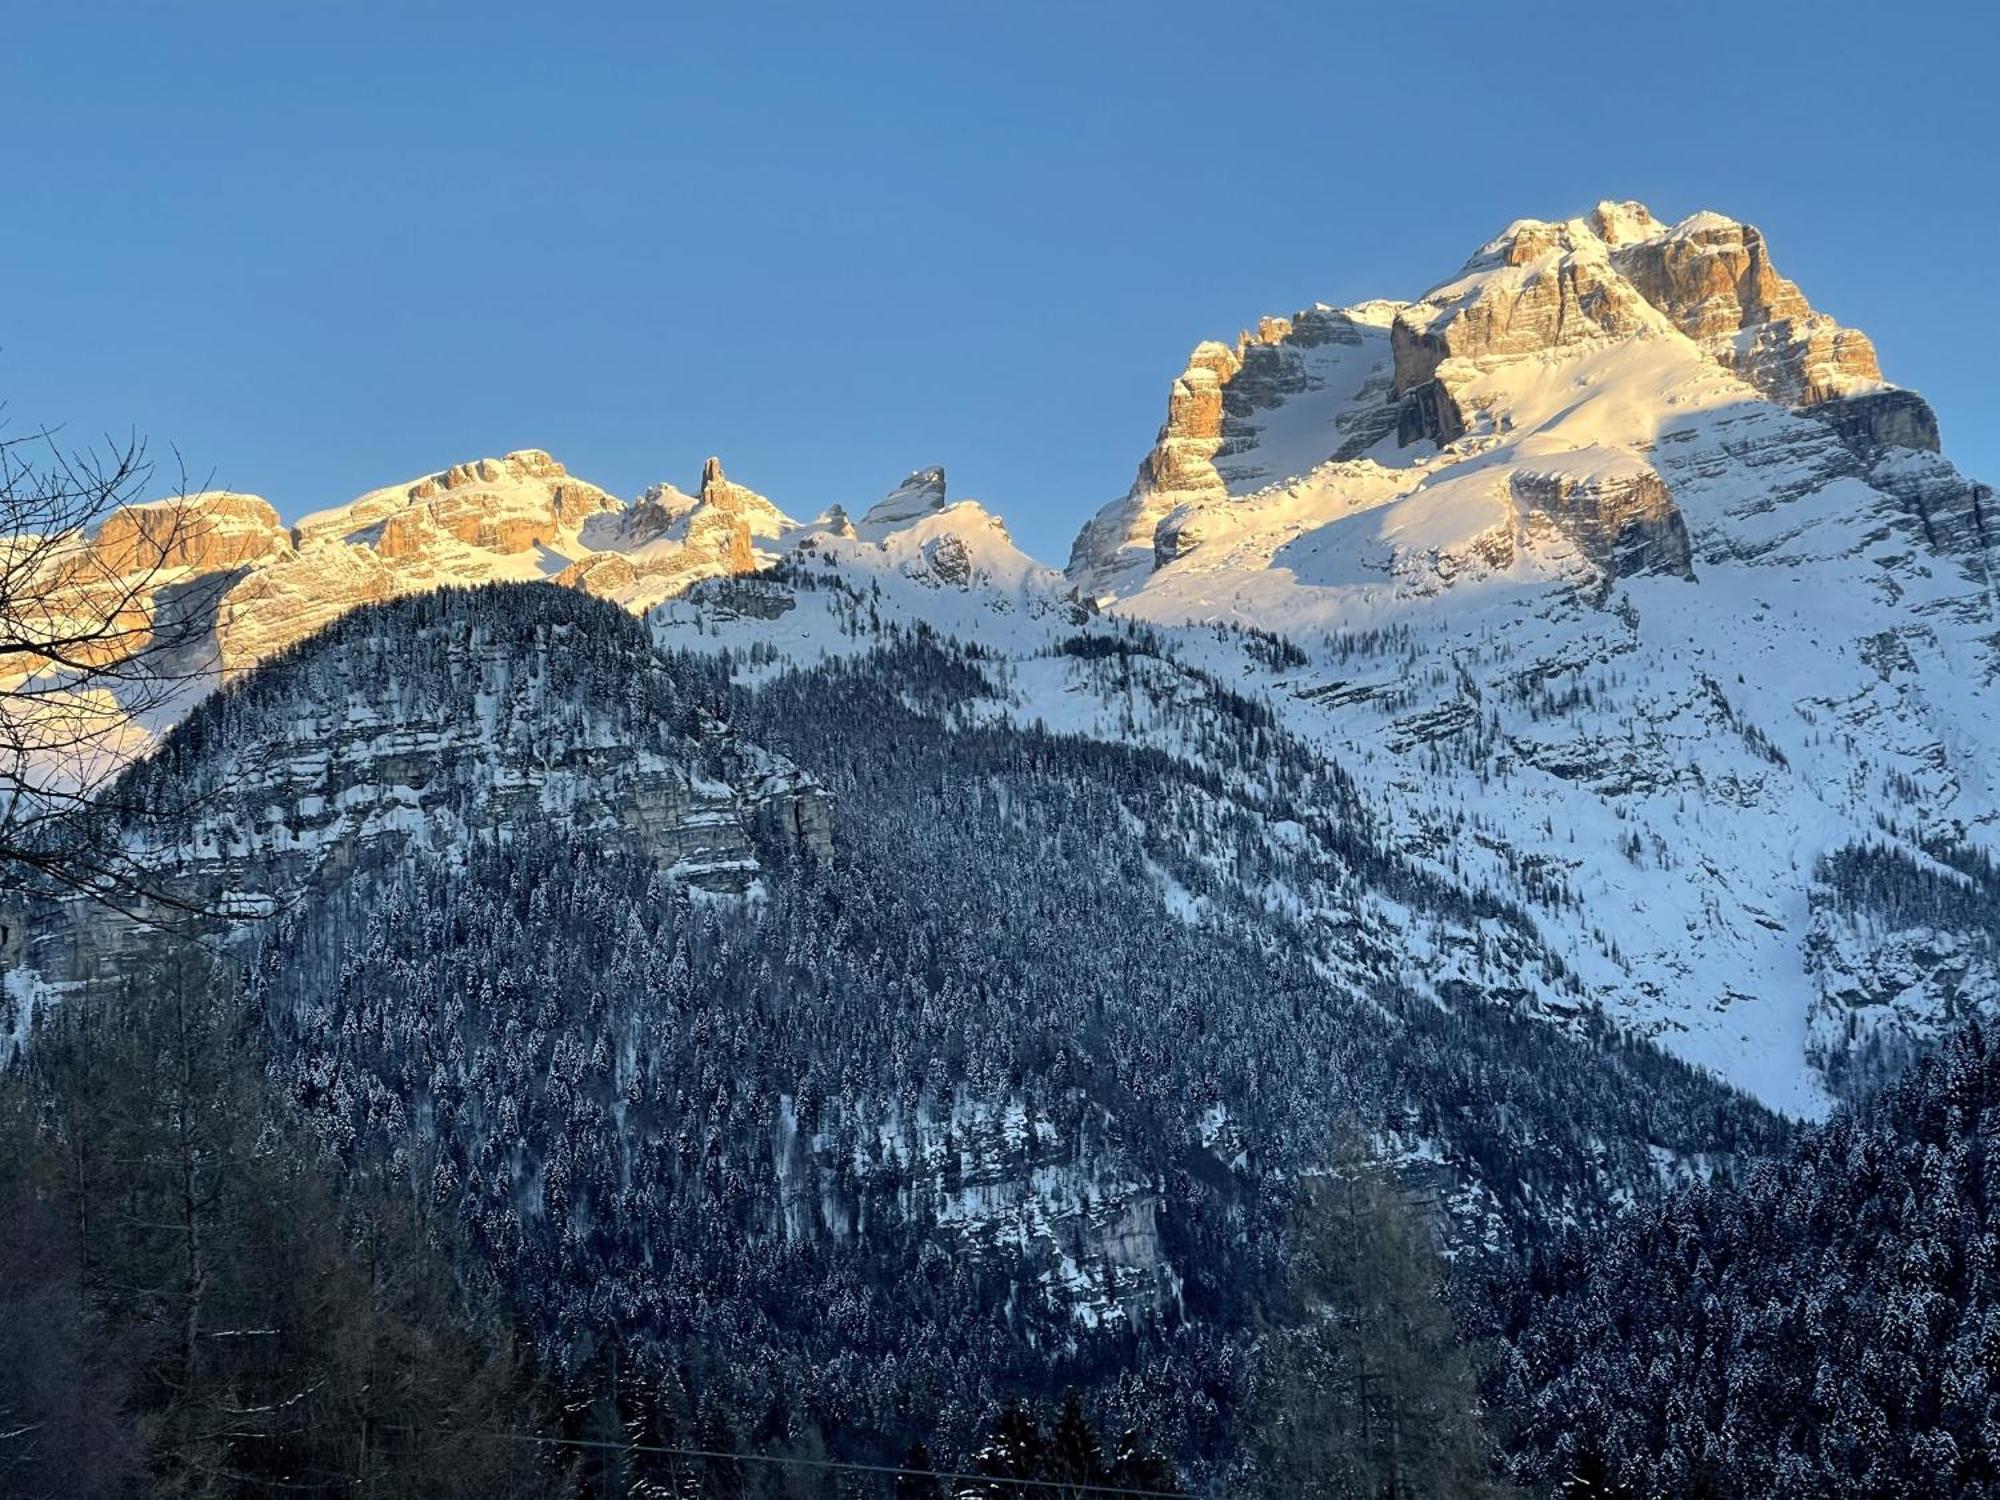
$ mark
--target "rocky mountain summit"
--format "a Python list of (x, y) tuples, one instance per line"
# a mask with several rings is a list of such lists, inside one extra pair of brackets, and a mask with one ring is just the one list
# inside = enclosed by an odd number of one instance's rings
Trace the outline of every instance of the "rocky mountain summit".
[[(144, 573), (155, 610), (178, 588), (212, 600), (215, 668), (224, 681), (359, 606), (455, 584), (558, 577), (601, 594), (634, 587), (640, 566), (682, 578), (754, 566), (744, 492), (726, 484), (713, 461), (697, 499), (666, 490), (650, 494), (630, 511), (606, 492), (570, 476), (564, 466), (540, 450), (469, 462), (308, 515), (288, 527), (261, 496), (207, 493), (125, 508), (106, 518), (90, 542), (98, 572), (110, 577)], [(595, 571), (612, 558), (595, 546), (600, 538), (610, 550), (641, 553), (640, 559), (608, 574)], [(648, 547), (672, 522), (679, 526), (671, 546)]]
[[(1402, 469), (1430, 483), (1439, 449), (1464, 442), (1483, 455), (1500, 445), (1545, 453), (1593, 446), (1609, 435), (1635, 451), (1650, 446), (1663, 413), (1705, 390), (1707, 400), (1757, 399), (1817, 416), (1857, 452), (1939, 449), (1935, 418), (1920, 397), (1885, 384), (1870, 340), (1811, 308), (1796, 285), (1778, 275), (1757, 229), (1708, 212), (1665, 226), (1641, 204), (1606, 202), (1584, 218), (1558, 222), (1519, 220), (1478, 252), (1455, 277), (1411, 302), (1376, 301), (1340, 310), (1318, 306), (1289, 318), (1264, 318), (1234, 344), (1201, 343), (1169, 395), (1167, 422), (1127, 496), (1102, 510), (1077, 538), (1068, 572), (1088, 589), (1114, 595), (1194, 546), (1204, 509), (1339, 462), (1350, 493)], [(1556, 405), (1545, 375), (1555, 364), (1615, 350), (1625, 372), (1649, 372), (1645, 409), (1620, 433), (1585, 432), (1578, 412)], [(1523, 408), (1517, 392), (1534, 371), (1545, 403)], [(1972, 508), (1978, 486), (1960, 485), (1956, 508)], [(1705, 380), (1709, 366), (1735, 375), (1740, 386)], [(1578, 373), (1577, 390), (1603, 382), (1603, 372)], [(1600, 398), (1590, 415), (1611, 416)]]
[(103, 520), (65, 569), (101, 592), (125, 595), (150, 619), (166, 611), (206, 611), (195, 623), (207, 646), (190, 649), (201, 680), (141, 728), (162, 731), (208, 688), (226, 682), (359, 607), (455, 585), (546, 580), (643, 611), (707, 578), (754, 573), (801, 545), (860, 567), (888, 566), (961, 591), (982, 580), (1066, 597), (1067, 585), (1017, 552), (1001, 523), (972, 501), (946, 506), (944, 470), (923, 470), (869, 511), (857, 529), (838, 505), (809, 523), (795, 522), (764, 496), (727, 478), (719, 459), (707, 459), (694, 494), (660, 483), (629, 504), (578, 478), (543, 450), (526, 450), (469, 462), (284, 523), (268, 500), (250, 495), (210, 491), (121, 508)]

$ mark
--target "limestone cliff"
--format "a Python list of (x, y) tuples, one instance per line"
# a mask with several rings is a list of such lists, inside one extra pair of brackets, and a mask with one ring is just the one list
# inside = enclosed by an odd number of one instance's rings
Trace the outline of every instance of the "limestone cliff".
[(1659, 573), (1694, 581), (1690, 541), (1684, 519), (1659, 474), (1641, 465), (1615, 463), (1607, 467), (1573, 464), (1553, 470), (1516, 469), (1509, 477), (1513, 498), (1527, 522), (1541, 517), (1562, 531), (1601, 572), (1606, 583), (1620, 578)]
[(1103, 509), (1080, 533), (1071, 552), (1070, 573), (1100, 591), (1151, 568), (1154, 555), (1154, 532), (1162, 520), (1182, 504), (1224, 497), (1226, 489), (1212, 462), (1223, 445), (1224, 387), (1241, 366), (1237, 355), (1221, 343), (1205, 342), (1198, 346), (1170, 391), (1166, 420), (1125, 498)]
[[(708, 576), (753, 572), (769, 558), (759, 551), (792, 525), (765, 497), (728, 480), (712, 458), (693, 497), (661, 485), (628, 507), (540, 450), (520, 450), (501, 458), (472, 460), (304, 517), (288, 527), (270, 502), (253, 495), (209, 491), (119, 508), (70, 548), (56, 550), (40, 586), (80, 612), (118, 610), (121, 635), (106, 651), (128, 652), (146, 645), (149, 627), (169, 613), (193, 639), (173, 664), (174, 675), (225, 682), (360, 607), (443, 587), (495, 581), (552, 580), (641, 609)], [(41, 664), (24, 660), (13, 669), (31, 671)]]
[[(1794, 408), (1882, 387), (1882, 377), (1873, 346), (1864, 333), (1843, 327), (1810, 306), (1797, 285), (1776, 273), (1764, 238), (1756, 228), (1713, 213), (1701, 213), (1674, 226), (1619, 245), (1612, 254), (1619, 271), (1643, 297), (1714, 358), (1771, 399)], [(1600, 205), (1589, 221), (1602, 235), (1619, 238), (1613, 219), (1619, 208), (1645, 213), (1638, 205)]]

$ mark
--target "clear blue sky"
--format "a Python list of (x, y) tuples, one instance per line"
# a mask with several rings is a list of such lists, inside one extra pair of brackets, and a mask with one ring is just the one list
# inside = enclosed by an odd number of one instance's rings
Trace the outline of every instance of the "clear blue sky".
[(538, 445), (622, 495), (663, 477), (691, 485), (707, 453), (796, 513), (871, 501), (915, 466), (945, 463), (955, 491), (993, 504), (1032, 551), (1059, 563), (1080, 518), (1127, 486), (1190, 346), (1314, 301), (1417, 294), (1513, 217), (1579, 213), (1600, 197), (1640, 197), (1666, 218), (1709, 206), (1759, 224), (1814, 303), (1875, 336), (1887, 375), (1930, 396), (1962, 466), (2000, 479), (1995, 389), (2000, 29), (1981, 8), (1254, 4), (564, 5), (81, 3), (15, 7), (0, 60), (0, 390), (11, 427), (63, 421), (72, 435), (137, 429), (222, 484), (266, 494), (289, 516), (467, 457)]

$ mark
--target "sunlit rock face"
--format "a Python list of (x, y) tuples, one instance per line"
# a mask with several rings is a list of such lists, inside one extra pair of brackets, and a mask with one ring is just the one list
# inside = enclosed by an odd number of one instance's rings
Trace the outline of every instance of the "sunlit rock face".
[(1222, 344), (1210, 342), (1198, 346), (1169, 396), (1167, 418), (1154, 449), (1142, 462), (1136, 487), (1155, 494), (1198, 494), (1219, 492), (1221, 486), (1212, 462), (1223, 438), (1224, 387), (1240, 369), (1240, 359)]
[[(1672, 228), (1620, 246), (1613, 256), (1618, 269), (1648, 301), (1720, 363), (1772, 399), (1793, 408), (1880, 387), (1883, 381), (1873, 345), (1866, 336), (1812, 309), (1797, 286), (1775, 272), (1763, 237), (1755, 228), (1717, 214), (1699, 214)], [(1609, 207), (1601, 205), (1592, 223), (1605, 224)]]
[[(1479, 252), (1459, 279), (1432, 292), (1397, 320), (1393, 336), (1397, 392), (1408, 401), (1403, 438), (1452, 440), (1465, 430), (1452, 390), (1470, 371), (1447, 360), (1478, 364), (1658, 331), (1662, 320), (1767, 398), (1795, 409), (1878, 390), (1884, 384), (1871, 341), (1812, 308), (1796, 285), (1776, 273), (1763, 237), (1755, 228), (1708, 212), (1667, 227), (1641, 205), (1604, 203), (1584, 219), (1555, 223), (1521, 221)], [(1904, 428), (1895, 440), (1921, 436)]]
[(1661, 317), (1616, 270), (1604, 240), (1579, 220), (1556, 224), (1527, 220), (1518, 222), (1475, 255), (1458, 278), (1444, 284), (1399, 313), (1391, 327), (1395, 395), (1402, 403), (1399, 440), (1450, 442), (1464, 434), (1467, 424), (1457, 390), (1485, 369), (1511, 360), (1659, 330)]
[(1453, 440), (1464, 430), (1453, 389), (1485, 365), (1658, 330), (1661, 316), (1615, 268), (1605, 242), (1580, 222), (1552, 224), (1529, 220), (1516, 223), (1473, 258), (1459, 278), (1440, 287), (1397, 315), (1391, 329), (1395, 395), (1413, 403), (1420, 414), (1403, 440)]
[(523, 451), (461, 464), (409, 483), (372, 492), (349, 504), (306, 516), (290, 530), (292, 546), (266, 566), (254, 567), (223, 595), (217, 608), (216, 645), (220, 670), (232, 675), (312, 633), (354, 607), (446, 585), (543, 576), (589, 518), (620, 508), (612, 496), (573, 477), (544, 451)]
[(260, 497), (227, 493), (196, 494), (118, 509), (66, 564), (62, 585), (79, 598), (127, 598), (140, 626), (176, 598), (208, 613), (208, 655), (218, 676), (231, 677), (364, 605), (447, 586), (496, 581), (554, 580), (641, 607), (702, 577), (755, 570), (759, 541), (782, 535), (789, 522), (768, 500), (724, 477), (719, 462), (710, 459), (695, 497), (660, 485), (631, 507), (575, 476), (543, 450), (526, 450), (461, 464), (283, 524), (274, 506)]
[(704, 465), (695, 493), (690, 495), (669, 484), (654, 485), (616, 521), (587, 527), (581, 535), (582, 544), (595, 549), (556, 575), (556, 581), (587, 590), (639, 609), (680, 593), (700, 579), (755, 571), (773, 558), (797, 525), (762, 494), (728, 479), (718, 458), (711, 457)]
[(1099, 592), (1150, 569), (1155, 552), (1155, 529), (1181, 504), (1225, 497), (1227, 490), (1213, 462), (1224, 443), (1224, 388), (1242, 366), (1239, 357), (1221, 342), (1199, 344), (1169, 393), (1166, 422), (1126, 496), (1098, 513), (1078, 537), (1071, 552), (1070, 574)]
[(148, 568), (210, 572), (270, 561), (291, 552), (291, 536), (273, 507), (260, 497), (226, 492), (211, 492), (179, 500), (124, 507), (106, 517), (93, 542), (96, 563), (109, 573), (125, 576)]
[[(375, 546), (387, 556), (408, 556), (446, 539), (474, 549), (514, 552), (574, 530), (593, 515), (621, 507), (601, 489), (570, 477), (563, 465), (541, 450), (521, 450), (501, 458), (470, 461), (408, 483), (373, 491), (350, 503), (304, 517), (293, 530), (300, 549), (336, 542)], [(387, 532), (395, 536), (383, 545)]]

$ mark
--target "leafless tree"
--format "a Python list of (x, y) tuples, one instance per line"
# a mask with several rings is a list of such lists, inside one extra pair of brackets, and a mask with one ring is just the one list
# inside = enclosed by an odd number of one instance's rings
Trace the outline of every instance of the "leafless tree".
[(182, 905), (120, 848), (108, 795), (121, 768), (184, 699), (213, 678), (215, 604), (237, 575), (201, 566), (211, 506), (183, 482), (169, 502), (142, 503), (155, 478), (143, 444), (134, 439), (76, 452), (47, 430), (0, 440), (0, 891), (64, 890), (116, 905)]

